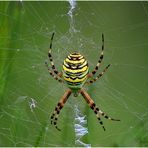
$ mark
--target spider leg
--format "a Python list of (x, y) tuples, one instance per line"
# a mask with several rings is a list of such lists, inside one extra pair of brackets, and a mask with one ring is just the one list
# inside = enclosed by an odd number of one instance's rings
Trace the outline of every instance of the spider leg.
[(104, 55), (103, 53), (104, 49), (104, 34), (102, 34), (102, 49), (100, 57), (96, 66), (92, 72), (88, 74), (88, 78), (92, 77), (97, 71), (103, 59)]
[(53, 70), (55, 74), (56, 74), (60, 77), (62, 77), (62, 73), (59, 73), (57, 69), (55, 67), (55, 63), (54, 65), (53, 59), (51, 53), (52, 47), (52, 43), (54, 35), (54, 33), (53, 33), (51, 38), (50, 47), (48, 53), (49, 60), (51, 64)]
[(104, 118), (115, 121), (121, 121), (119, 119), (115, 119), (110, 117), (107, 115), (96, 106), (94, 102), (89, 95), (84, 89), (81, 89), (80, 92), (86, 101), (89, 105), (92, 110), (93, 110), (97, 117), (97, 119), (98, 119), (100, 124), (104, 130), (105, 132), (105, 128), (102, 121), (101, 120), (100, 116), (101, 114)]
[(55, 108), (54, 112), (51, 116), (51, 125), (53, 123), (56, 129), (60, 131), (60, 130), (57, 125), (58, 117), (62, 108), (64, 107), (64, 105), (66, 102), (68, 98), (71, 94), (72, 90), (71, 92), (71, 89), (67, 89), (63, 96), (62, 96), (60, 100)]
[(57, 76), (52, 72), (48, 66), (47, 62), (45, 62), (45, 66), (46, 66), (50, 75), (56, 80), (61, 83), (64, 83), (64, 81)]
[(106, 68), (101, 72), (103, 73), (101, 73), (96, 77), (89, 81), (86, 81), (85, 84), (91, 84), (98, 80), (99, 78), (103, 76), (103, 75), (107, 70), (110, 66), (110, 64), (106, 66)]

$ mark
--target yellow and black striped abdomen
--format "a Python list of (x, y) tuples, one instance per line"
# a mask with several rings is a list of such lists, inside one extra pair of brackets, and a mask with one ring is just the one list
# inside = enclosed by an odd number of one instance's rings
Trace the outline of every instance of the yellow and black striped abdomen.
[(70, 88), (77, 89), (81, 88), (84, 83), (86, 80), (88, 72), (88, 63), (86, 59), (79, 53), (74, 52), (74, 53), (71, 54), (67, 56), (65, 60), (64, 59), (63, 68), (64, 76), (63, 74), (64, 79), (67, 83)]

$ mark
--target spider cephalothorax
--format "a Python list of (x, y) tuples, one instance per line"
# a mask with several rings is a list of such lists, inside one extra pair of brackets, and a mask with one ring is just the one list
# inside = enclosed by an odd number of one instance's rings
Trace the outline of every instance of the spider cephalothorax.
[[(48, 55), (51, 65), (51, 67), (52, 69), (49, 68), (47, 63), (45, 63), (51, 76), (55, 79), (61, 83), (66, 83), (68, 87), (68, 88), (64, 94), (61, 98), (56, 107), (51, 117), (51, 124), (54, 123), (55, 127), (59, 130), (61, 130), (57, 127), (57, 123), (58, 117), (62, 108), (63, 108), (69, 96), (70, 96), (72, 92), (76, 98), (80, 92), (80, 94), (81, 94), (89, 105), (96, 115), (99, 122), (104, 130), (105, 130), (105, 128), (101, 119), (100, 115), (107, 119), (115, 121), (119, 121), (121, 120), (111, 118), (98, 108), (94, 102), (86, 91), (83, 87), (83, 85), (88, 84), (94, 83), (97, 80), (105, 73), (108, 68), (109, 68), (110, 64), (99, 74), (94, 78), (93, 77), (96, 73), (103, 59), (104, 41), (104, 36), (102, 33), (102, 51), (100, 57), (96, 66), (93, 71), (89, 73), (89, 69), (87, 60), (81, 54), (77, 52), (74, 52), (68, 55), (65, 59), (63, 65), (63, 70), (62, 72), (58, 72), (55, 67), (52, 57), (51, 53), (53, 37), (54, 37), (54, 33), (53, 32), (51, 39), (50, 47), (49, 50)], [(90, 78), (91, 78), (91, 80), (87, 80)]]

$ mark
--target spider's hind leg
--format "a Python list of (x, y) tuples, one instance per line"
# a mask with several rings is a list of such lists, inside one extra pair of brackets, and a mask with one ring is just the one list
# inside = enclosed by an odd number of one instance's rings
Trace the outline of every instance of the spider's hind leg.
[(96, 114), (97, 118), (99, 121), (99, 122), (105, 132), (105, 126), (104, 128), (103, 121), (101, 119), (100, 115), (98, 113), (98, 109), (95, 104), (94, 102), (89, 102), (87, 101), (90, 107), (94, 112)]
[(55, 128), (60, 131), (60, 130), (57, 125), (58, 117), (62, 108), (64, 107), (64, 105), (66, 102), (68, 98), (71, 94), (72, 90), (71, 92), (71, 89), (70, 89), (66, 90), (66, 91), (63, 96), (60, 100), (55, 108), (54, 112), (51, 116), (51, 124), (54, 124)]
[(54, 124), (55, 128), (60, 131), (62, 131), (58, 128), (57, 123), (58, 117), (60, 113), (60, 111), (63, 107), (63, 105), (59, 102), (55, 108), (55, 110), (53, 114), (51, 116), (51, 124)]
[(104, 130), (105, 132), (105, 128), (102, 121), (101, 120), (100, 116), (101, 114), (104, 118), (115, 121), (121, 121), (119, 119), (115, 119), (110, 117), (103, 112), (97, 107), (96, 106), (94, 102), (88, 94), (84, 89), (81, 89), (80, 92), (86, 101), (89, 105), (92, 110), (93, 110), (96, 115), (98, 120), (99, 120), (99, 122)]

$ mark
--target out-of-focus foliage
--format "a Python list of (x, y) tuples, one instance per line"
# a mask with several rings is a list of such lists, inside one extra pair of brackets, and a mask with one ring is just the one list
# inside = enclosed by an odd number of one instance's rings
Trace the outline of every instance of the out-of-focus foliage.
[[(70, 23), (67, 13), (69, 10), (69, 4), (67, 1), (47, 2), (26, 2), (22, 1), (14, 2), (9, 2), (0, 2), (0, 146), (75, 146), (74, 119), (74, 102), (78, 105), (82, 113), (86, 115), (87, 123), (87, 127), (89, 132), (82, 140), (92, 146), (148, 146), (148, 107), (148, 76), (148, 21), (148, 2), (80, 2), (78, 0), (74, 14), (74, 22), (76, 30), (76, 34), (72, 37), (69, 31)], [(62, 131), (60, 132), (50, 125), (49, 117), (53, 111), (55, 106), (60, 98), (64, 93), (65, 85), (61, 85), (50, 76), (44, 64), (48, 59), (47, 55), (49, 46), (50, 39), (52, 32), (56, 32), (53, 44), (53, 50), (52, 52), (57, 69), (62, 71), (62, 63), (66, 55), (73, 51), (78, 51), (88, 59), (90, 70), (94, 68), (98, 60), (99, 54), (101, 47), (101, 34), (104, 33), (105, 37), (105, 56), (100, 68), (100, 73), (106, 65), (110, 63), (111, 67), (102, 78), (91, 86), (86, 88), (88, 92), (92, 97), (98, 106), (110, 116), (121, 119), (121, 122), (113, 122), (102, 119), (107, 130), (104, 132), (101, 128), (94, 114), (89, 108), (87, 104), (81, 96), (75, 98), (71, 96), (62, 111), (59, 118), (58, 124)]]

